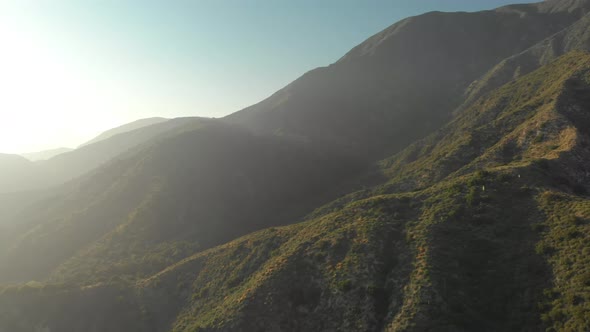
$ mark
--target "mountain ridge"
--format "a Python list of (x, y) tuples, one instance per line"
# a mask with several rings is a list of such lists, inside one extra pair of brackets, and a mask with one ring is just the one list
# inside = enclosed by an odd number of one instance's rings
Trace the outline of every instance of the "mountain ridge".
[[(582, 10), (567, 11), (554, 9), (550, 14), (540, 3), (505, 7), (506, 8), (524, 8), (531, 12), (523, 16), (510, 10), (501, 10), (470, 13), (450, 13), (432, 12), (400, 21), (373, 36), (354, 48), (334, 64), (312, 70), (263, 101), (226, 117), (227, 120), (256, 130), (286, 135), (305, 140), (334, 142), (374, 160), (397, 152), (413, 141), (429, 134), (451, 118), (453, 110), (462, 103), (465, 89), (494, 65), (507, 57), (524, 50), (545, 38), (569, 26), (582, 16)], [(581, 2), (585, 9), (588, 2)]]
[(168, 131), (187, 125), (201, 118), (179, 118), (146, 126), (133, 130), (120, 133), (108, 138), (53, 157), (49, 159), (32, 163), (30, 167), (21, 170), (21, 174), (16, 177), (11, 177), (6, 174), (0, 174), (0, 193), (5, 193), (38, 190), (42, 190), (61, 185), (71, 180), (88, 173), (121, 154), (157, 137), (164, 134)]
[(128, 132), (145, 127), (156, 124), (164, 122), (170, 120), (165, 118), (159, 117), (152, 117), (138, 120), (110, 129), (100, 134), (96, 137), (87, 142), (81, 144), (78, 148), (86, 146), (109, 138), (122, 133)]
[(31, 161), (37, 161), (50, 159), (58, 155), (68, 152), (72, 151), (74, 149), (64, 147), (60, 147), (60, 148), (27, 153), (21, 154), (20, 155)]

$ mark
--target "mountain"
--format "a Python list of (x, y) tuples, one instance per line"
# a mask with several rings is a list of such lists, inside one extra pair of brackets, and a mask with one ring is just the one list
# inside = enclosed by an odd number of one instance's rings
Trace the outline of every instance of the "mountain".
[[(358, 200), (302, 224), (261, 232), (180, 262), (138, 284), (137, 291), (155, 306), (147, 312), (147, 319), (159, 312), (158, 299), (170, 300), (164, 294), (173, 294), (171, 302), (184, 304), (173, 319), (173, 331), (206, 330), (314, 330), (471, 331), (536, 331), (546, 329), (582, 331), (588, 329), (588, 256), (583, 254), (590, 242), (590, 201), (587, 196), (589, 167), (589, 137), (590, 54), (572, 53), (529, 75), (486, 96), (438, 132), (395, 156), (382, 162), (383, 172), (396, 175), (367, 198)], [(399, 192), (397, 180), (407, 178), (410, 174), (423, 181), (407, 191)], [(393, 185), (398, 192), (390, 195)]]
[(145, 127), (164, 122), (169, 120), (169, 119), (157, 117), (152, 117), (154, 118), (149, 118), (137, 120), (132, 122), (109, 130), (102, 133), (93, 139), (79, 146), (82, 147), (95, 143), (112, 137), (116, 135), (136, 130)]
[(23, 157), (31, 161), (36, 161), (47, 160), (64, 153), (74, 150), (69, 148), (65, 148), (61, 147), (63, 148), (59, 148), (41, 151), (30, 153), (21, 154)]
[[(1, 327), (11, 331), (27, 331), (37, 327), (60, 331), (97, 330), (122, 331), (284, 331), (321, 330), (452, 331), (492, 331), (587, 330), (590, 298), (587, 249), (590, 238), (590, 202), (587, 191), (589, 129), (590, 53), (570, 53), (532, 73), (487, 94), (438, 131), (379, 164), (390, 178), (363, 197), (355, 198), (333, 211), (328, 206), (306, 222), (263, 230), (209, 250), (201, 251), (139, 281), (109, 280), (86, 286), (30, 284), (5, 288), (0, 297)], [(414, 185), (406, 191), (399, 189), (405, 173)], [(63, 310), (76, 310), (77, 315), (64, 317)]]
[(590, 53), (571, 48), (507, 79), (491, 80), (474, 91), (495, 69), (563, 34), (582, 41), (590, 1), (561, 0), (510, 6), (478, 13), (430, 13), (401, 21), (358, 46), (333, 65), (312, 71), (262, 102), (223, 119), (191, 119), (149, 135), (146, 130), (175, 120), (119, 135), (92, 145), (130, 143), (126, 137), (142, 137), (133, 145), (82, 176), (48, 190), (0, 228), (0, 331), (392, 331), (590, 331), (590, 150)]
[(543, 3), (509, 6), (490, 11), (471, 13), (449, 13), (433, 12), (403, 20), (375, 35), (353, 49), (333, 65), (313, 70), (259, 103), (227, 117), (229, 121), (247, 126), (254, 129), (307, 140), (332, 142), (374, 159), (394, 153), (415, 140), (425, 136), (449, 120), (452, 112), (463, 102), (465, 89), (493, 66), (508, 57), (523, 51), (575, 22), (590, 9), (590, 1), (552, 1)]

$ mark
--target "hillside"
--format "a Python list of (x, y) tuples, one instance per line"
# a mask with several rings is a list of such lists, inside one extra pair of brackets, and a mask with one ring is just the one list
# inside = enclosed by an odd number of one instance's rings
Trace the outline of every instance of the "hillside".
[[(590, 298), (587, 249), (590, 236), (590, 203), (579, 175), (588, 174), (588, 115), (590, 84), (590, 53), (571, 53), (479, 100), (481, 106), (468, 109), (442, 130), (382, 163), (386, 173), (396, 166), (419, 177), (437, 171), (409, 192), (377, 194), (396, 185), (396, 177), (370, 197), (353, 201), (332, 212), (319, 213), (316, 218), (303, 223), (260, 231), (213, 249), (200, 252), (138, 282), (103, 283), (88, 287), (30, 285), (6, 289), (0, 299), (3, 327), (17, 331), (33, 326), (68, 331), (87, 329), (119, 331), (216, 331), (288, 330), (489, 331), (587, 330)], [(48, 303), (59, 303), (62, 309), (81, 303), (98, 303), (83, 310), (81, 316), (63, 320), (58, 311), (45, 309)], [(439, 151), (449, 157), (463, 155), (456, 163), (443, 162), (431, 165), (428, 158)], [(482, 138), (482, 148), (477, 150), (453, 136)], [(98, 320), (108, 316), (113, 320)]]
[[(452, 175), (459, 175), (471, 172), (477, 169), (510, 165), (522, 165), (532, 159), (555, 159), (565, 150), (576, 144), (577, 132), (570, 128), (562, 128), (565, 121), (575, 123), (583, 133), (586, 129), (585, 114), (580, 112), (585, 108), (583, 91), (577, 91), (585, 85), (583, 80), (576, 77), (584, 74), (581, 68), (585, 68), (586, 52), (573, 52), (518, 80), (507, 84), (474, 103), (450, 123), (426, 139), (413, 144), (402, 153), (382, 162), (382, 167), (392, 179), (388, 185), (389, 190), (409, 189), (427, 186), (442, 180)], [(574, 185), (584, 186), (588, 182), (584, 173), (566, 174), (565, 169), (559, 174), (563, 181), (570, 182)], [(575, 94), (579, 100), (569, 100), (570, 94)], [(562, 108), (574, 108), (579, 115)], [(556, 113), (554, 108), (559, 108), (560, 113)], [(572, 159), (572, 164), (578, 163)]]
[(122, 155), (108, 164), (72, 183), (68, 187), (16, 216), (9, 233), (11, 240), (4, 244), (8, 249), (0, 253), (0, 281), (46, 280), (50, 275), (57, 280), (106, 280), (115, 275), (141, 276), (153, 272), (197, 250), (214, 246), (261, 228), (293, 222), (315, 207), (341, 194), (343, 182), (363, 170), (359, 162), (337, 151), (277, 138), (254, 135), (245, 130), (214, 120), (204, 120), (180, 131), (172, 132), (144, 147)]
[[(550, 326), (557, 330), (583, 331), (590, 328), (588, 257), (590, 202), (586, 196), (589, 153), (586, 148), (590, 142), (587, 110), (590, 105), (590, 53), (572, 53), (481, 99), (481, 106), (469, 109), (439, 133), (421, 142), (426, 153), (407, 168), (419, 174), (437, 174), (436, 179), (406, 193), (378, 195), (351, 203), (336, 211), (288, 228), (271, 229), (186, 260), (137, 285), (141, 294), (175, 294), (170, 285), (176, 286), (177, 302), (187, 301), (174, 321), (174, 331), (205, 330), (331, 330), (452, 331), (537, 331)], [(437, 156), (438, 150), (463, 157), (451, 166), (445, 161), (432, 165), (428, 157)], [(481, 138), (478, 151), (456, 139), (455, 135)], [(386, 173), (394, 159), (401, 165), (414, 148), (409, 149), (383, 163)], [(429, 152), (429, 142), (437, 142)], [(257, 320), (246, 319), (256, 314)]]

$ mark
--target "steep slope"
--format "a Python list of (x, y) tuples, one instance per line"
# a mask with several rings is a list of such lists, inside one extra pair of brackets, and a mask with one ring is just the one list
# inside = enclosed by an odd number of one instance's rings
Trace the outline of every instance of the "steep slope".
[(130, 123), (126, 124), (120, 126), (109, 130), (102, 133), (93, 139), (79, 146), (81, 147), (95, 143), (112, 137), (116, 135), (136, 130), (145, 127), (164, 122), (168, 121), (169, 119), (157, 117), (149, 118), (137, 120)]
[[(532, 159), (556, 159), (565, 150), (570, 150), (578, 136), (573, 128), (563, 126), (567, 122), (575, 122), (583, 133), (587, 127), (584, 113), (573, 115), (565, 108), (577, 108), (580, 113), (586, 107), (583, 89), (586, 52), (573, 52), (536, 71), (504, 86), (475, 102), (454, 120), (431, 136), (410, 146), (402, 153), (382, 162), (382, 167), (391, 179), (387, 190), (410, 190), (430, 185), (451, 175), (460, 175), (484, 167), (497, 167), (503, 165), (521, 165)], [(562, 171), (560, 175), (572, 183), (581, 186), (588, 182), (587, 175), (583, 173), (567, 174)], [(576, 96), (575, 100), (570, 99), (572, 95)]]
[(114, 275), (136, 277), (151, 273), (197, 250), (220, 244), (263, 227), (290, 223), (317, 206), (342, 193), (340, 187), (348, 178), (362, 170), (355, 160), (330, 149), (272, 137), (254, 135), (243, 129), (212, 120), (202, 120), (194, 125), (170, 132), (152, 143), (122, 155), (107, 165), (70, 184), (60, 192), (18, 215), (9, 234), (15, 234), (0, 255), (0, 279), (4, 281), (41, 280), (53, 273), (53, 278), (87, 282), (91, 280), (107, 280)]
[[(590, 276), (589, 272), (590, 200), (587, 195), (590, 154), (590, 53), (572, 53), (482, 98), (443, 129), (382, 163), (385, 172), (391, 172), (391, 181), (363, 198), (350, 198), (337, 209), (335, 203), (318, 212), (315, 218), (303, 223), (261, 231), (191, 256), (139, 282), (105, 282), (88, 287), (30, 285), (6, 289), (0, 297), (0, 327), (12, 331), (27, 331), (37, 328), (65, 331), (87, 330), (134, 331), (290, 331), (313, 330), (455, 331), (584, 331), (590, 329)], [(82, 309), (79, 315), (64, 318), (63, 312), (45, 309), (57, 302), (62, 309), (96, 301), (97, 305)], [(412, 180), (405, 186), (395, 174), (404, 174)], [(120, 310), (111, 320), (98, 318), (111, 314), (114, 307)]]
[(66, 148), (62, 147), (63, 148), (59, 148), (41, 151), (21, 154), (21, 156), (22, 156), (31, 161), (35, 161), (46, 160), (50, 159), (58, 155), (74, 150), (70, 148)]
[(545, 38), (567, 27), (581, 17), (590, 7), (590, 1), (551, 1), (546, 3), (509, 6), (495, 10), (472, 13), (448, 13), (434, 12), (402, 20), (365, 41), (332, 65), (310, 71), (266, 100), (227, 117), (229, 121), (276, 134), (296, 137), (305, 140), (326, 141), (341, 145), (372, 158), (391, 154), (438, 128), (448, 120), (452, 111), (462, 103), (464, 90), (475, 80), (503, 59), (528, 48)]
[(476, 99), (486, 93), (514, 79), (527, 74), (536, 69), (552, 61), (563, 54), (576, 50), (590, 50), (590, 14), (587, 14), (569, 27), (547, 38), (526, 50), (522, 52), (505, 59), (495, 66), (478, 80), (472, 83), (467, 91), (468, 101)]

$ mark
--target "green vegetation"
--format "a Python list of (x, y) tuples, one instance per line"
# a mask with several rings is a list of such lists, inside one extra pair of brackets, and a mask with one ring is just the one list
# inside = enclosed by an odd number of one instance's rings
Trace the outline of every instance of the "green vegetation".
[(547, 191), (538, 196), (539, 203), (547, 217), (545, 223), (547, 230), (542, 233), (543, 237), (537, 246), (540, 254), (545, 256), (551, 265), (554, 272), (554, 284), (546, 289), (544, 300), (539, 304), (544, 311), (542, 318), (551, 326), (554, 331), (581, 331), (590, 329), (590, 249), (588, 245), (590, 241), (590, 200), (585, 199), (561, 193)]

